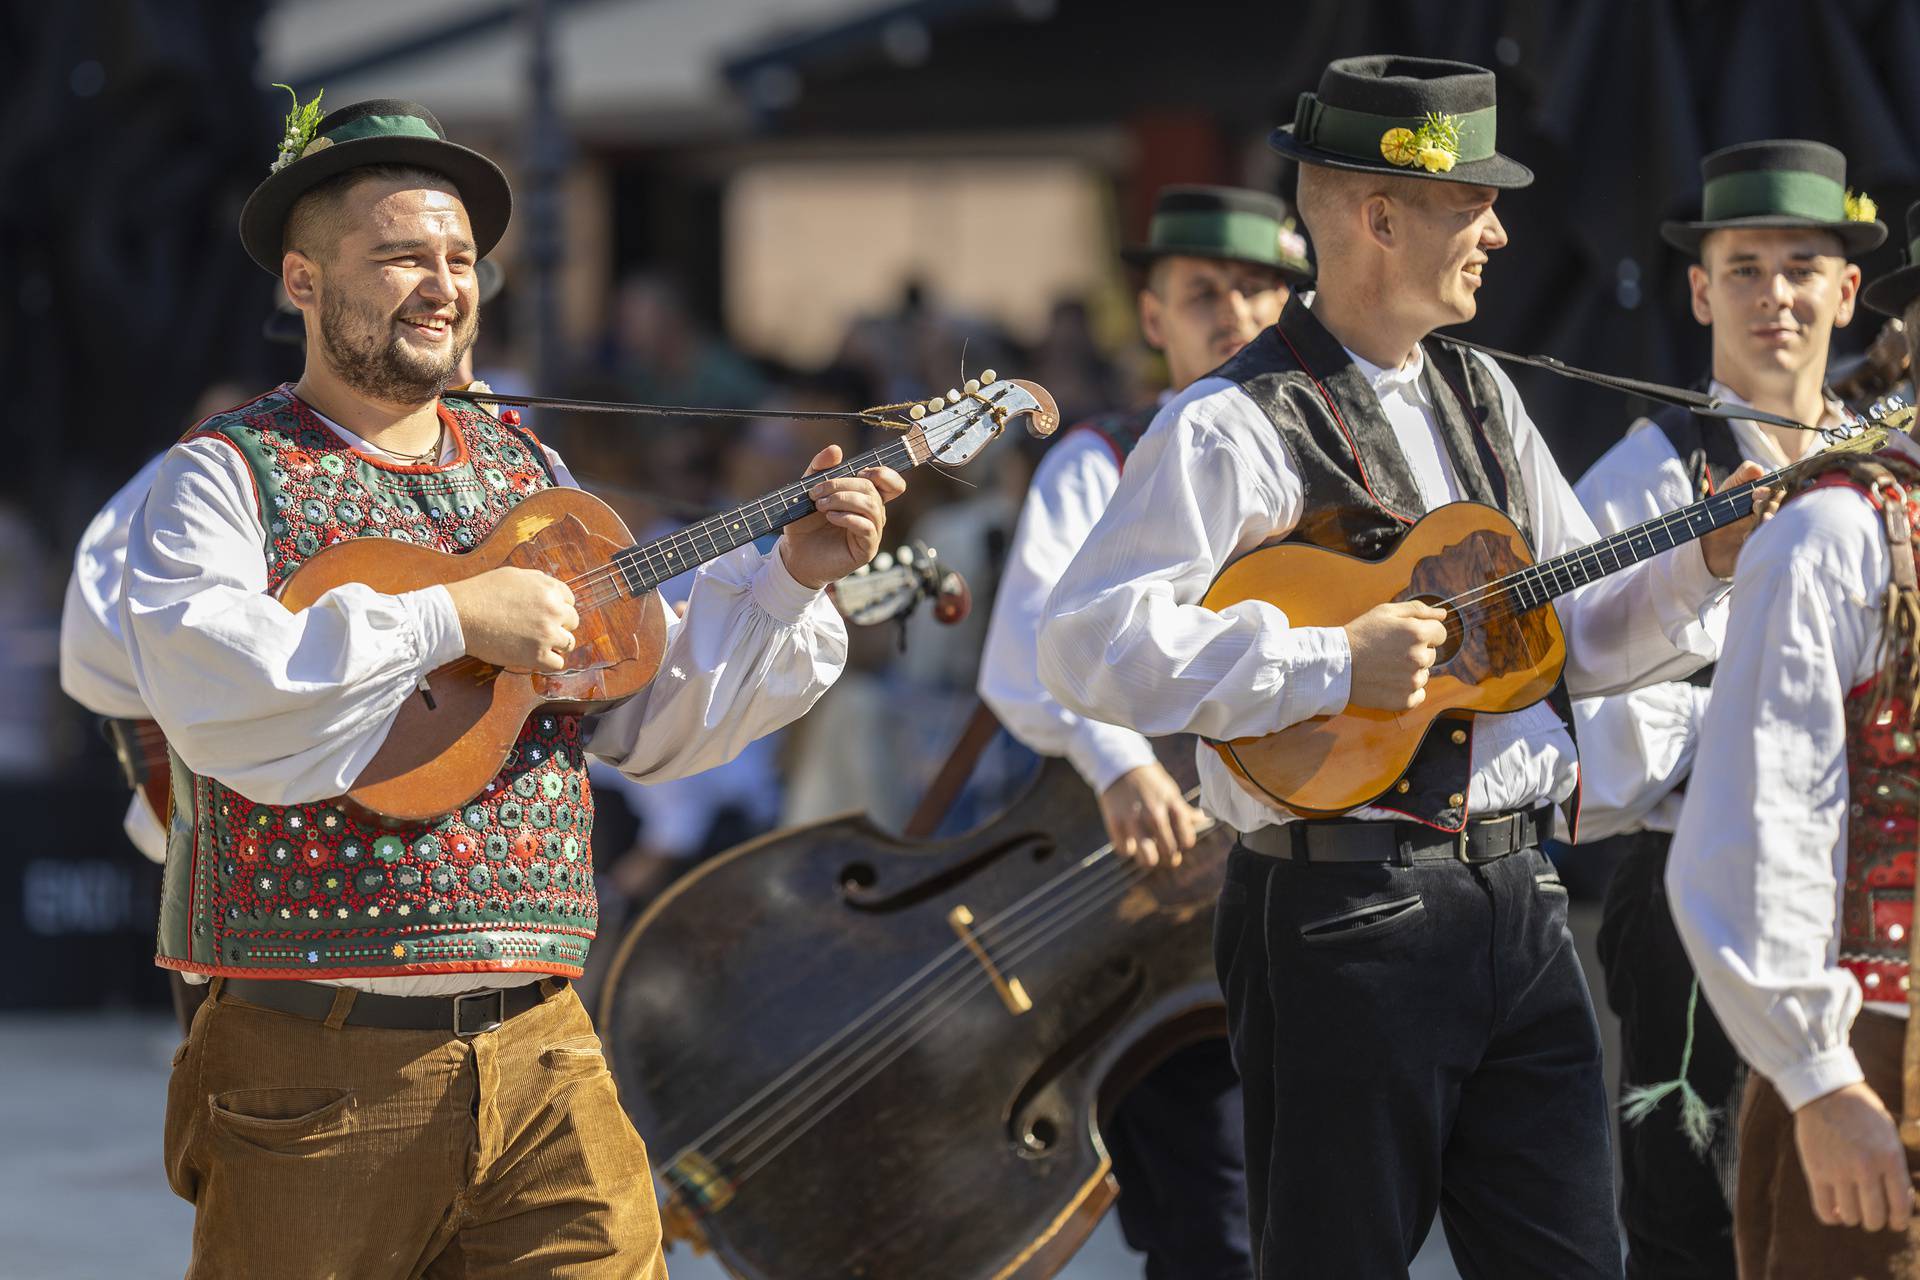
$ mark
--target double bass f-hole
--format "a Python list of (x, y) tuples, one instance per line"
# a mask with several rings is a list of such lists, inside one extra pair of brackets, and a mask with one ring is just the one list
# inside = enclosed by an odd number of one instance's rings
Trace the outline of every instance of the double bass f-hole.
[(862, 862), (846, 863), (837, 876), (843, 900), (852, 909), (878, 913), (902, 910), (938, 897), (1002, 860), (1023, 851), (1029, 853), (1034, 863), (1044, 862), (1058, 850), (1057, 842), (1045, 832), (1023, 831), (982, 847), (963, 859), (935, 869), (922, 878), (882, 887), (872, 864)]

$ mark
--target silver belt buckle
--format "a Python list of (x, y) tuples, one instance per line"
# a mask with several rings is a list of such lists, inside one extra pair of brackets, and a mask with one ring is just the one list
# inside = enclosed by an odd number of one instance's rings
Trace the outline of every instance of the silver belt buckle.
[[(1458, 837), (1456, 848), (1459, 860), (1470, 865), (1474, 864), (1474, 860), (1468, 857), (1468, 833), (1473, 827), (1469, 825), (1464, 825)], [(1515, 823), (1519, 817), (1518, 810), (1481, 821), (1480, 828), (1486, 828), (1498, 823)], [(1494, 860), (1498, 855), (1493, 855), (1477, 860), (1482, 862)], [(1505, 852), (1512, 853), (1510, 832), (1509, 847)]]
[[(456, 1038), (464, 1039), (496, 1030), (503, 1024), (506, 1016), (505, 1004), (507, 989), (503, 987), (486, 991), (467, 993), (453, 998), (452, 1030)], [(491, 1001), (493, 1017), (482, 1025), (469, 1029), (463, 1028), (463, 1011), (468, 1001)]]

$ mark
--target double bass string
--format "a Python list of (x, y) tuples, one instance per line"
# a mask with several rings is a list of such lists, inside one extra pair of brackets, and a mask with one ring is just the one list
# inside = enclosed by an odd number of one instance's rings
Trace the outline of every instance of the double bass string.
[[(954, 973), (959, 982), (944, 982), (944, 990), (928, 993), (928, 1003), (912, 1009), (907, 1025), (887, 1043), (838, 1078), (826, 1077), (823, 1095), (793, 1100), (803, 1107), (797, 1123), (791, 1123), (777, 1143), (731, 1178), (737, 1184), (758, 1172), (807, 1131), (819, 1117), (831, 1111), (955, 1013), (978, 992), (973, 983), (991, 981), (974, 965)], [(1112, 897), (1146, 876), (1145, 869), (1123, 870), (1114, 884), (1114, 863), (1103, 868), (1108, 885), (1081, 886), (1078, 901), (1040, 921), (1019, 939), (996, 939), (1002, 949), (1001, 962), (1010, 966), (1033, 954)], [(743, 1145), (737, 1143), (727, 1157), (739, 1163), (765, 1144), (765, 1138)]]
[[(730, 1155), (759, 1146), (759, 1142), (743, 1147), (756, 1131), (772, 1122), (776, 1132), (789, 1121), (782, 1115), (797, 1104), (805, 1106), (823, 1081), (829, 1090), (847, 1078), (831, 1074), (849, 1060), (871, 1062), (870, 1046), (877, 1036), (883, 1040), (899, 1031), (899, 1017), (903, 1012), (910, 1021), (929, 1010), (926, 1004), (900, 1006), (900, 1001), (910, 996), (936, 1000), (952, 991), (955, 977), (966, 987), (969, 972), (984, 981), (986, 977), (962, 943), (955, 941), (919, 971), (709, 1129), (690, 1146), (695, 1149), (745, 1117), (746, 1127), (728, 1136), (711, 1155)], [(1017, 917), (1028, 914), (1035, 906), (1059, 907), (1065, 899), (1048, 899), (1046, 895), (1072, 876), (1090, 868), (1111, 851), (1106, 845), (990, 920), (974, 936), (984, 942), (987, 931), (1014, 927)], [(823, 1063), (817, 1060), (878, 1015), (881, 1024), (868, 1028), (857, 1040)], [(773, 1106), (749, 1116), (748, 1112), (773, 1094)], [(811, 1069), (794, 1088), (778, 1093), (796, 1075)], [(1095, 881), (1075, 887), (1076, 896), (1099, 883)], [(1099, 870), (1110, 873), (1114, 864), (1107, 864)]]
[[(810, 1127), (811, 1122), (888, 1065), (974, 992), (970, 979), (989, 982), (963, 945), (956, 942), (864, 1013), (689, 1144), (687, 1151), (695, 1150), (742, 1119), (744, 1115), (811, 1067), (812, 1071), (714, 1149), (712, 1156), (740, 1161), (776, 1138), (779, 1144), (744, 1171), (731, 1175), (737, 1183), (765, 1164)], [(1110, 844), (1097, 850), (986, 922), (976, 933), (976, 939), (1002, 949), (1001, 962), (1009, 965), (1025, 958), (1111, 896), (1149, 873), (1129, 862), (1113, 862)], [(1069, 896), (1055, 896), (1062, 883), (1089, 870), (1098, 873), (1095, 878), (1074, 886)], [(823, 1064), (818, 1060), (878, 1016), (881, 1020)], [(922, 1003), (902, 1007), (900, 1001), (911, 994), (925, 997)], [(819, 1109), (818, 1100), (837, 1091), (841, 1094)], [(795, 1107), (803, 1108), (799, 1127), (793, 1127)], [(1032, 919), (1036, 906), (1043, 913)], [(771, 1124), (771, 1131), (754, 1136)]]

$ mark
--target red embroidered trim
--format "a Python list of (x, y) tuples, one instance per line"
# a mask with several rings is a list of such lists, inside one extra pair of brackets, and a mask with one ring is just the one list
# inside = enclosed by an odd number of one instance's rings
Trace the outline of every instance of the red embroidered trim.
[(235, 977), (309, 981), (321, 979), (401, 977), (472, 973), (512, 973), (545, 974), (578, 979), (584, 971), (581, 967), (543, 963), (517, 963), (503, 968), (499, 962), (427, 962), (381, 968), (343, 968), (290, 970), (285, 968), (233, 967), (197, 963), (156, 954), (155, 962), (158, 967), (214, 977)]

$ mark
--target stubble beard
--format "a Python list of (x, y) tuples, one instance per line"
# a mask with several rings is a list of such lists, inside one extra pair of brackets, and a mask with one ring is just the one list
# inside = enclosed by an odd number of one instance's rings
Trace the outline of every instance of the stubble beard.
[(320, 313), (321, 354), (334, 374), (356, 392), (378, 402), (399, 405), (421, 405), (432, 401), (446, 388), (477, 337), (478, 308), (468, 310), (455, 321), (450, 339), (439, 354), (411, 348), (394, 328), (398, 318), (334, 294), (323, 294)]

